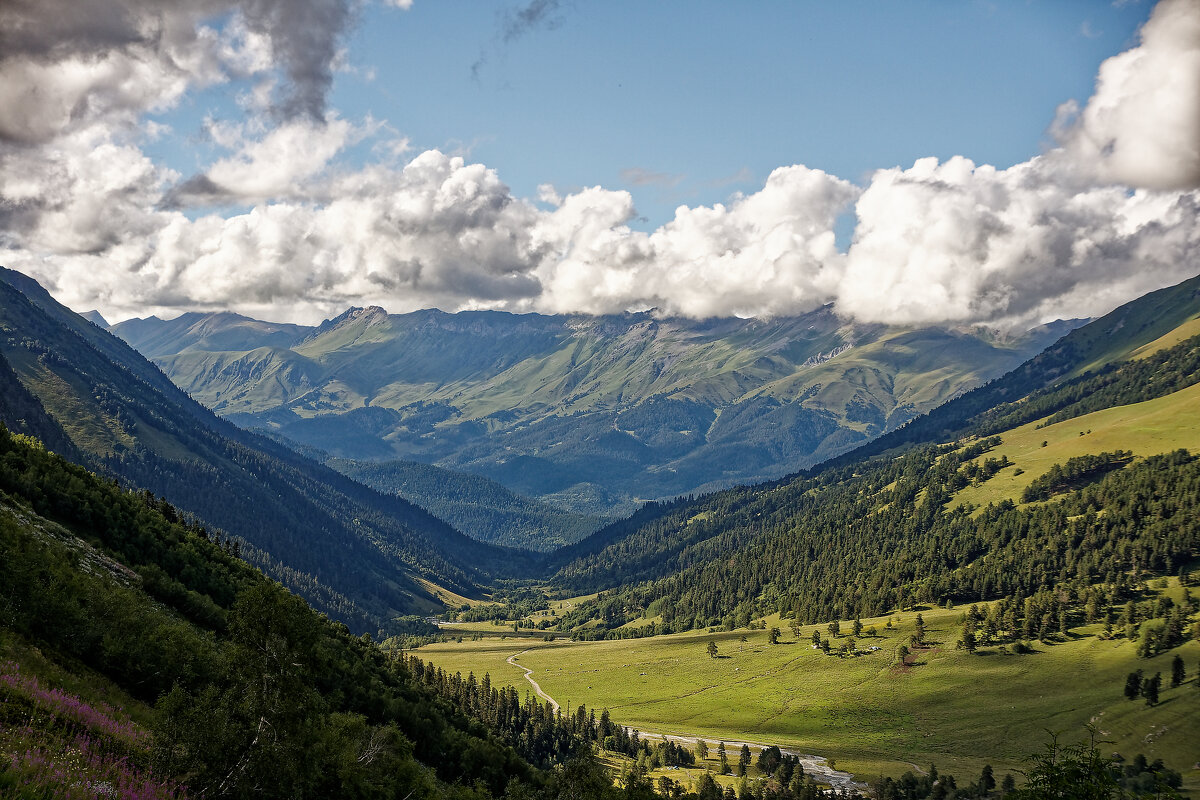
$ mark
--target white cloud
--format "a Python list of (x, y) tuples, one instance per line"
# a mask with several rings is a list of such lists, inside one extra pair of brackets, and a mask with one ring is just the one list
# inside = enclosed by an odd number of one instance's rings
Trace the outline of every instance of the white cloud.
[(655, 307), (664, 313), (697, 316), (786, 314), (807, 311), (828, 302), (839, 278), (842, 256), (836, 251), (833, 227), (838, 215), (858, 193), (852, 185), (826, 173), (800, 166), (775, 169), (760, 192), (708, 208), (678, 207), (674, 220), (651, 234), (635, 232), (624, 225), (635, 214), (630, 194), (594, 188), (570, 196), (540, 222), (535, 236), (552, 249), (537, 271), (545, 290), (537, 306), (548, 310), (611, 313), (635, 307)]
[(245, 141), (241, 128), (213, 123), (209, 127), (214, 141), (237, 151), (234, 155), (216, 161), (204, 173), (185, 182), (172, 193), (172, 203), (207, 204), (263, 202), (273, 199), (305, 195), (306, 181), (325, 171), (330, 161), (350, 142), (366, 134), (367, 130), (357, 130), (348, 122), (331, 115), (329, 119), (319, 122), (299, 118), (281, 123), (259, 139)]
[(1200, 249), (1196, 193), (1170, 194), (1111, 186), (1077, 188), (1068, 158), (1058, 151), (1002, 171), (958, 157), (941, 164), (925, 158), (908, 170), (892, 169), (878, 172), (857, 203), (858, 223), (844, 278), (837, 290), (837, 310), (858, 319), (905, 324), (953, 323), (1032, 324), (1056, 318), (1098, 315), (1133, 296), (1191, 276), (1196, 271)]
[(1072, 125), (1060, 125), (1059, 135), (1068, 151), (1075, 157), (1079, 171), (1093, 170), (1097, 178), (1137, 187), (1161, 189), (1183, 189), (1200, 187), (1200, 4), (1193, 0), (1161, 0), (1141, 31), (1141, 45), (1106, 60), (1100, 67), (1094, 94)]
[[(282, 0), (80, 0), (109, 25), (93, 28), (37, 16), (66, 11), (67, 0), (17, 0), (0, 13), (0, 96), (0, 130), (0, 241), (6, 264), (42, 279), (69, 306), (101, 309), (109, 318), (200, 308), (231, 308), (263, 317), (313, 321), (352, 304), (380, 304), (396, 312), (430, 306), (599, 313), (649, 308), (692, 317), (795, 314), (832, 302), (842, 314), (887, 323), (1023, 325), (1102, 312), (1137, 295), (1189, 276), (1200, 262), (1200, 123), (1199, 5), (1163, 0), (1146, 26), (1139, 46), (1104, 63), (1094, 96), (1081, 107), (1065, 105), (1055, 127), (1061, 146), (1003, 171), (959, 157), (877, 171), (865, 189), (802, 164), (776, 169), (758, 190), (710, 207), (679, 206), (672, 221), (649, 233), (629, 227), (637, 215), (633, 194), (597, 186), (565, 195), (546, 183), (535, 201), (515, 197), (493, 169), (435, 150), (412, 155), (410, 142), (381, 122), (352, 123), (323, 108), (339, 36), (350, 9), (345, 0), (307, 0), (293, 19)], [(247, 119), (207, 123), (209, 138), (228, 153), (187, 181), (150, 159), (138, 145), (161, 131), (144, 113), (173, 105), (198, 85), (248, 78)], [(834, 231), (839, 216), (853, 206), (859, 220), (848, 252), (838, 252)], [(348, 170), (340, 156), (362, 140), (372, 144), (378, 161)], [(14, 9), (35, 22), (18, 45), (3, 35)], [(196, 215), (195, 204), (250, 206), (244, 213)], [(671, 178), (633, 171), (625, 178), (638, 184)], [(205, 27), (216, 13), (227, 14), (224, 26)]]

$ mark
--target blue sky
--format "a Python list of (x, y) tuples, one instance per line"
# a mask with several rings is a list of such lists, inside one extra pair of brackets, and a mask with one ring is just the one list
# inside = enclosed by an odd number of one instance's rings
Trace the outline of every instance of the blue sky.
[(510, 42), (501, 41), (507, 15), (521, 6), (509, 3), (490, 12), (479, 2), (418, 0), (407, 13), (371, 4), (346, 44), (350, 62), (375, 80), (348, 74), (339, 77), (331, 104), (352, 118), (374, 113), (411, 138), (415, 148), (461, 148), (495, 169), (519, 196), (534, 197), (538, 183), (552, 182), (561, 191), (598, 184), (631, 190), (650, 227), (668, 221), (678, 203), (710, 205), (737, 191), (752, 191), (778, 166), (801, 163), (859, 183), (877, 167), (908, 166), (920, 157), (962, 155), (1005, 168), (1039, 153), (1058, 104), (1090, 96), (1100, 61), (1129, 47), (1150, 10), (1150, 3), (1046, 2), (860, 2), (620, 2), (566, 3)]
[(0, 30), (22, 30), (0, 50), (0, 244), (8, 266), (29, 272), (72, 308), (98, 308), (111, 318), (229, 309), (268, 319), (314, 322), (355, 305), (381, 305), (396, 313), (426, 307), (597, 314), (647, 308), (692, 317), (797, 314), (828, 304), (845, 317), (894, 324), (1021, 326), (1101, 314), (1134, 297), (1190, 276), (1200, 257), (1200, 7), (1194, 0), (1106, 2), (596, 2), (537, 0), (487, 4), (457, 0), (208, 0), (203, 4), (163, 4), (157, 0), (44, 0), (0, 7)]
[[(417, 151), (434, 148), (486, 163), (519, 197), (536, 198), (539, 184), (552, 183), (562, 194), (593, 185), (630, 190), (639, 213), (632, 226), (649, 230), (670, 220), (677, 205), (709, 205), (758, 188), (775, 167), (800, 163), (863, 185), (875, 169), (911, 165), (917, 158), (962, 156), (1004, 168), (1038, 154), (1059, 103), (1090, 96), (1101, 61), (1131, 46), (1152, 5), (1147, 2), (858, 2), (600, 2), (548, 3), (545, 15), (504, 40), (520, 10), (535, 4), (418, 0), (406, 11), (377, 3), (367, 3), (343, 41), (346, 68), (338, 71), (328, 105), (346, 119), (385, 121)], [(241, 113), (234, 101), (247, 84), (236, 82), (201, 92), (156, 118), (174, 127), (175, 136), (150, 147), (185, 173), (201, 169), (214, 150), (203, 143), (202, 119), (237, 119)], [(366, 142), (350, 160), (372, 158)]]

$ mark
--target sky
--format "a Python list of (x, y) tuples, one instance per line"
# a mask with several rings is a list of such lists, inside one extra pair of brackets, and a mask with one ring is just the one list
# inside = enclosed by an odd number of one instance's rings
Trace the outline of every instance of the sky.
[(962, 2), (758, 3), (402, 0), (6, 0), (0, 7), (0, 264), (31, 274), (71, 308), (100, 310), (108, 319), (230, 309), (263, 319), (315, 322), (355, 305), (380, 305), (395, 313), (427, 307), (596, 314), (648, 309), (691, 317), (796, 315), (829, 303), (844, 317), (892, 324), (1011, 327), (1103, 314), (1122, 302), (1200, 272), (1200, 2)]

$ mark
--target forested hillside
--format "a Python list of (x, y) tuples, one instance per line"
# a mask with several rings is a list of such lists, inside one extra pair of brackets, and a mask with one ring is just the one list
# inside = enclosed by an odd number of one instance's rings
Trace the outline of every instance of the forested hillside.
[[(556, 797), (579, 781), (594, 780), (598, 768), (586, 758), (585, 737), (576, 727), (564, 725), (534, 700), (509, 706), (503, 725), (487, 725), (426, 688), (427, 680), (344, 627), (321, 616), (237, 557), (237, 544), (182, 518), (174, 507), (143, 492), (126, 491), (45, 450), (39, 441), (0, 428), (0, 755), (0, 795), (23, 797), (66, 796), (84, 781), (107, 785), (129, 797), (236, 797), (485, 798), (514, 792), (524, 797)], [(553, 773), (542, 770), (579, 758), (572, 771)]]
[[(586, 636), (602, 635), (633, 620), (654, 621), (653, 631), (732, 625), (775, 611), (803, 622), (874, 615), (907, 605), (1027, 597), (1061, 587), (1080, 601), (1094, 583), (1107, 585), (1110, 605), (1144, 574), (1173, 574), (1200, 553), (1200, 487), (1195, 453), (1173, 448), (1200, 445), (1189, 388), (1200, 382), (1200, 336), (1130, 361), (1103, 362), (1101, 331), (1130, 326), (1135, 318), (1153, 319), (1138, 339), (1122, 339), (1121, 353), (1163, 336), (1161, 292), (1077, 331), (1025, 366), (869, 447), (867, 456), (890, 444), (894, 449), (873, 457), (849, 458), (805, 476), (767, 486), (732, 490), (696, 500), (653, 506), (557, 554), (555, 583), (567, 594), (609, 590), (562, 622), (564, 630), (589, 622)], [(1159, 398), (1173, 398), (1159, 416), (1176, 417), (1170, 436), (1153, 439), (1176, 443), (1157, 450), (1140, 440), (1149, 431), (1129, 425), (1099, 440), (1118, 443), (1113, 451), (1088, 454), (1089, 414), (1120, 406), (1133, 419)], [(1001, 434), (1019, 426), (1057, 426), (1040, 438), (1061, 442), (1070, 419), (1071, 455), (1039, 477), (1000, 453)], [(982, 509), (957, 497), (965, 489), (999, 481), (1003, 480), (1025, 488)], [(1176, 327), (1196, 312), (1196, 279), (1167, 292)], [(945, 443), (917, 443), (931, 431), (954, 433)], [(1082, 364), (1101, 364), (1073, 378)]]
[(480, 541), (541, 551), (550, 551), (586, 537), (604, 524), (604, 518), (575, 514), (514, 493), (490, 479), (411, 461), (366, 462), (343, 459), (328, 459), (328, 466), (382, 493), (400, 496), (428, 510), (460, 531)]
[(466, 594), (478, 592), (479, 582), (529, 569), (526, 555), (477, 543), (421, 509), (397, 497), (382, 495), (267, 439), (240, 430), (195, 403), (127, 345), (57, 304), (39, 286), (8, 270), (0, 284), (0, 353), (13, 369), (0, 369), (7, 423), (47, 439), (53, 447), (133, 487), (144, 488), (241, 541), (244, 554), (317, 606), (361, 632), (389, 629), (393, 617), (441, 610), (434, 585)]

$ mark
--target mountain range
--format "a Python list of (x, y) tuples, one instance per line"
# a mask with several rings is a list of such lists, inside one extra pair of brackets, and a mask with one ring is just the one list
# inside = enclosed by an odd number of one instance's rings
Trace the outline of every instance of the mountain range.
[(415, 461), (486, 477), (523, 496), (578, 514), (611, 517), (631, 512), (639, 502), (778, 477), (850, 450), (1013, 368), (1079, 323), (1065, 321), (1008, 337), (984, 329), (902, 328), (847, 322), (827, 308), (790, 318), (689, 320), (642, 313), (603, 317), (551, 316), (480, 311), (451, 314), (429, 310), (394, 316), (374, 307), (354, 308), (315, 327), (267, 323), (228, 313), (189, 313), (171, 320), (131, 319), (110, 330), (159, 366), (176, 384), (212, 410), (242, 427), (263, 429), (339, 458), (361, 461)]
[(778, 482), (735, 488), (693, 500), (652, 505), (551, 556), (552, 581), (566, 596), (608, 590), (563, 622), (566, 629), (587, 622), (590, 636), (655, 620), (656, 630), (701, 627), (775, 613), (805, 621), (872, 616), (913, 603), (963, 602), (1033, 594), (1069, 580), (1078, 592), (1098, 580), (1120, 585), (1121, 570), (1171, 572), (1194, 560), (1200, 540), (1197, 528), (1200, 419), (1200, 276), (1138, 299), (1074, 331), (1016, 369), (847, 455)]

